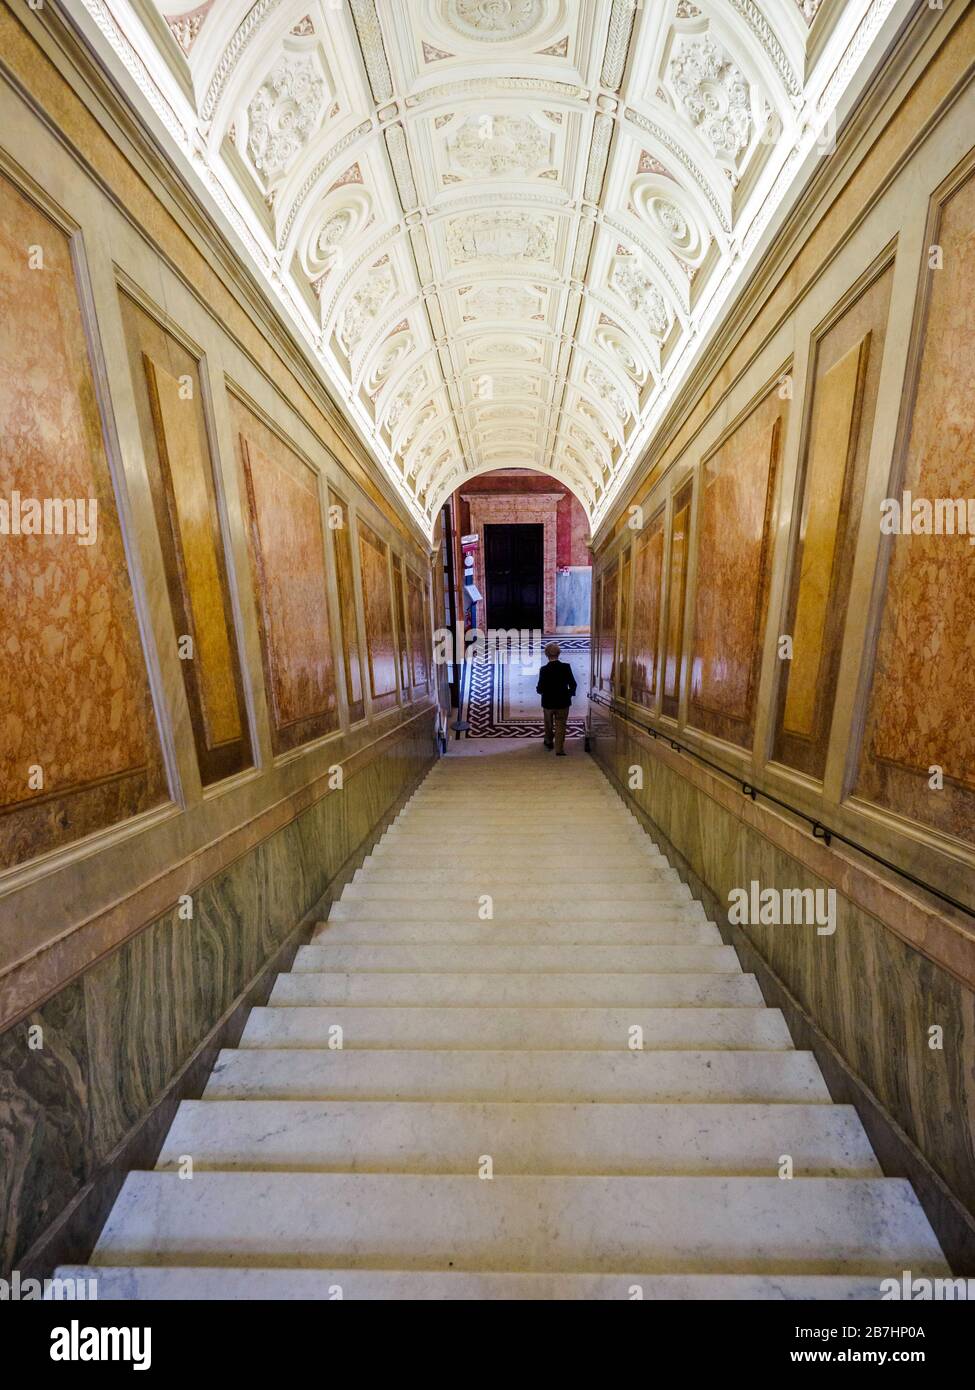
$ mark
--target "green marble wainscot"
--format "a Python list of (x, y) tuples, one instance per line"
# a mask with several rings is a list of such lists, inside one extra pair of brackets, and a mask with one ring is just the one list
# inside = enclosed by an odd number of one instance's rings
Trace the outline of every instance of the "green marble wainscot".
[[(369, 844), (378, 824), (428, 767), (434, 748), (426, 723), (356, 770), (339, 793), (331, 793), (202, 886), (195, 896), (192, 919), (182, 920), (175, 909), (148, 925), (0, 1037), (0, 1199), (3, 1227), (3, 1274), (20, 1265), (161, 1098), (213, 1028), (260, 975), (358, 847)], [(43, 1047), (30, 1048), (31, 1026), (43, 1029)]]
[[(746, 925), (741, 930), (847, 1065), (913, 1143), (965, 1209), (975, 1212), (975, 995), (959, 981), (892, 932), (883, 922), (836, 892), (836, 932), (825, 936), (808, 927)], [(730, 890), (758, 881), (763, 887), (827, 889), (830, 885), (712, 799), (653, 754), (651, 741), (635, 737), (620, 719), (601, 715), (594, 753), (621, 792), (675, 850), (716, 901), (716, 911), (727, 910)], [(648, 768), (642, 790), (628, 790), (628, 770), (635, 763)], [(936, 1024), (944, 1030), (943, 1050), (929, 1048), (928, 1028)]]
[(29, 1248), (88, 1181), (93, 1169), (86, 996), (83, 980), (75, 980), (22, 1021), (0, 1034), (0, 1213), (3, 1222), (0, 1255), (3, 1276), (16, 1265), (21, 1254)]

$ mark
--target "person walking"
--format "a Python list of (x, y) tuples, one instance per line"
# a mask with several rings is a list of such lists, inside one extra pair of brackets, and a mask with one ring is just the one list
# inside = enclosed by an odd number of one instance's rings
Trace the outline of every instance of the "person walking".
[(548, 663), (541, 668), (536, 689), (541, 696), (545, 728), (544, 745), (547, 750), (555, 749), (557, 756), (565, 756), (564, 744), (569, 710), (577, 685), (571, 666), (559, 660), (560, 648), (557, 642), (551, 642), (544, 648)]

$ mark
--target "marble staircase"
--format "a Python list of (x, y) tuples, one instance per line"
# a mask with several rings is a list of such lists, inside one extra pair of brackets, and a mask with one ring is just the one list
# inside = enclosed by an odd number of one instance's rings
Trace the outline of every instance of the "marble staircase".
[[(766, 1007), (757, 984), (592, 762), (575, 748), (564, 761), (522, 742), (442, 759), (390, 827), (263, 1007), (252, 1010), (238, 1048), (221, 1053), (202, 1098), (181, 1104), (154, 1171), (129, 1174), (87, 1268), (60, 1271), (98, 1279), (99, 1298), (876, 1298), (885, 1275), (948, 1273), (941, 1251), (908, 1182), (883, 1177), (854, 1110), (832, 1103), (813, 1055), (795, 1050), (781, 1012)], [(795, 1176), (778, 1176), (787, 1154)]]

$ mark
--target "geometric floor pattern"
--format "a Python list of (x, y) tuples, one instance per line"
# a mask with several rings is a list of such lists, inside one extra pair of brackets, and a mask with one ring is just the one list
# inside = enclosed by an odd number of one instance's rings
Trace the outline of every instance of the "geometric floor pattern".
[[(540, 650), (536, 653), (524, 653), (524, 660), (504, 661), (497, 655), (473, 659), (469, 664), (463, 717), (469, 722), (468, 738), (541, 738), (544, 732), (540, 704), (535, 689), (539, 667), (545, 659)], [(590, 641), (588, 637), (546, 637), (542, 641), (557, 640), (562, 650), (561, 659), (572, 664), (578, 687), (567, 726), (567, 738), (579, 738), (585, 734), (586, 692), (588, 688)]]

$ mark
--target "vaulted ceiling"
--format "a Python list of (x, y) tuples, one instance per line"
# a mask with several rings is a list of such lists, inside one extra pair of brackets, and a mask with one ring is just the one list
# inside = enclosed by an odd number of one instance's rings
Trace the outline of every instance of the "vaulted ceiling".
[(557, 476), (578, 494), (594, 527), (602, 520), (744, 272), (769, 220), (796, 192), (799, 175), (894, 0), (270, 0), (80, 0), (103, 47), (114, 54), (118, 73), (201, 182), (209, 201), (316, 358), (323, 377), (411, 512), (429, 535), (447, 494), (471, 475), (498, 467), (529, 466)]

